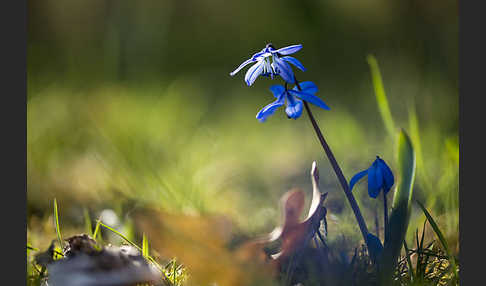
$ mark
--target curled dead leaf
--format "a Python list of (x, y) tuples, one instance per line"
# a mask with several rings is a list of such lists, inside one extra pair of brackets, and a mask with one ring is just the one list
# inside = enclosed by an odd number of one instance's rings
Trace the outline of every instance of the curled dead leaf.
[[(314, 161), (312, 168), (313, 195), (310, 208), (307, 217), (301, 222), (299, 218), (304, 209), (305, 195), (302, 190), (293, 190), (285, 194), (281, 200), (284, 219), (284, 224), (270, 233), (242, 244), (234, 250), (230, 250), (228, 246), (234, 231), (232, 223), (226, 218), (218, 216), (204, 216), (172, 214), (156, 210), (145, 210), (134, 213), (137, 228), (146, 233), (151, 245), (161, 256), (169, 259), (175, 257), (187, 267), (189, 274), (188, 285), (208, 285), (214, 283), (221, 285), (241, 286), (250, 285), (271, 285), (275, 283), (275, 275), (279, 270), (279, 266), (294, 253), (304, 248), (319, 229), (320, 223), (327, 213), (323, 203), (327, 194), (321, 194), (318, 187), (318, 171)], [(268, 255), (264, 250), (264, 246), (277, 240), (281, 241), (280, 251), (272, 255)]]
[(311, 173), (311, 177), (313, 186), (313, 195), (310, 208), (307, 216), (304, 221), (298, 220), (304, 208), (305, 195), (302, 190), (296, 189), (288, 192), (282, 197), (281, 202), (284, 220), (283, 226), (275, 228), (272, 232), (265, 237), (256, 240), (260, 246), (278, 240), (282, 240), (280, 251), (271, 255), (272, 263), (277, 268), (294, 253), (303, 249), (319, 230), (321, 220), (323, 220), (327, 212), (323, 204), (328, 193), (322, 194), (319, 189), (319, 173), (315, 162), (313, 162)]

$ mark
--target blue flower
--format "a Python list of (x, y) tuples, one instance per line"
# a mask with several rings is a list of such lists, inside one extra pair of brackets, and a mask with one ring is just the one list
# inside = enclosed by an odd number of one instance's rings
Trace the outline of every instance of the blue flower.
[(394, 178), (393, 174), (391, 170), (385, 162), (385, 161), (378, 157), (372, 164), (369, 168), (354, 175), (350, 181), (350, 190), (352, 190), (355, 184), (362, 178), (368, 174), (368, 193), (370, 197), (375, 198), (379, 195), (380, 191), (383, 189), (385, 195), (389, 192), (394, 183)]
[(264, 122), (266, 118), (270, 116), (280, 107), (286, 104), (285, 112), (289, 118), (297, 119), (302, 115), (303, 105), (302, 99), (306, 101), (327, 110), (331, 110), (320, 98), (314, 95), (318, 89), (316, 85), (313, 82), (307, 81), (299, 83), (300, 91), (297, 85), (291, 90), (286, 90), (284, 86), (280, 85), (274, 85), (269, 88), (277, 99), (259, 111), (256, 117), (260, 122)]
[[(259, 52), (254, 54), (251, 58), (245, 61), (233, 71), (229, 74), (233, 76), (250, 63), (256, 63), (249, 68), (245, 76), (245, 81), (249, 87), (254, 83), (258, 76), (269, 76), (273, 79), (274, 76), (279, 75), (288, 83), (295, 83), (293, 71), (288, 63), (290, 63), (305, 72), (304, 66), (295, 58), (287, 55), (293, 54), (302, 48), (302, 45), (294, 45), (275, 50), (272, 44), (267, 44), (267, 46)], [(269, 61), (271, 57), (272, 62)]]

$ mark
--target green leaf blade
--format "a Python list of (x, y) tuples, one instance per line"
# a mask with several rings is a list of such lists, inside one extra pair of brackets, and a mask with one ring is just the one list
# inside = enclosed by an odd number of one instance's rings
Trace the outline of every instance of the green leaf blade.
[(93, 239), (96, 240), (99, 232), (100, 232), (100, 228), (101, 220), (98, 219), (96, 225), (95, 224), (95, 229), (93, 233)]
[(450, 254), (448, 244), (446, 240), (438, 226), (434, 219), (433, 219), (431, 215), (427, 210), (422, 203), (417, 200), (416, 202), (422, 210), (431, 226), (439, 239), (443, 247), (445, 252), (450, 256)]
[(376, 58), (372, 55), (367, 55), (367, 61), (369, 65), (372, 78), (372, 81), (379, 110), (386, 129), (391, 138), (395, 133), (394, 121), (393, 120), (384, 87), (379, 67)]
[(142, 248), (140, 247), (129, 239), (124, 235), (118, 231), (111, 227), (103, 223), (99, 220), (98, 221), (99, 225), (109, 230), (117, 235), (124, 240), (129, 244), (137, 249), (137, 250), (142, 251)]
[(145, 233), (143, 233), (142, 246), (142, 254), (144, 257), (148, 257), (149, 255), (149, 250), (148, 241), (146, 237)]
[(427, 210), (423, 204), (417, 200), (416, 202), (422, 210), (425, 215), (427, 219), (427, 220), (432, 227), (442, 245), (444, 249), (444, 250), (449, 258), (449, 261), (451, 264), (453, 276), (457, 279), (457, 270), (455, 257), (451, 254), (447, 241), (444, 236), (442, 232), (439, 228), (437, 224), (431, 215)]
[(408, 247), (405, 238), (403, 242), (403, 243), (406, 255), (407, 264), (408, 266), (408, 270), (410, 277), (411, 282), (412, 282), (416, 279), (414, 277), (413, 266), (411, 261), (411, 257), (410, 251)]
[(396, 266), (407, 230), (411, 212), (411, 207), (416, 165), (415, 157), (415, 153), (410, 139), (404, 130), (401, 130), (398, 140), (398, 164), (400, 179), (399, 185), (397, 187), (393, 199), (392, 210), (389, 221), (389, 239), (385, 241), (384, 246), (383, 254), (380, 265), (380, 278), (385, 286), (391, 281), (393, 272)]
[(59, 244), (59, 246), (62, 250), (63, 244), (62, 237), (60, 229), (59, 221), (59, 217), (57, 200), (58, 199), (54, 198), (54, 218), (55, 228)]

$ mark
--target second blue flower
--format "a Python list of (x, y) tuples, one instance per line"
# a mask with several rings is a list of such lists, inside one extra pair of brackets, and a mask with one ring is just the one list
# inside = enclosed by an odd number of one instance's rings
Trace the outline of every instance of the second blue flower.
[(286, 105), (285, 111), (289, 119), (290, 118), (297, 119), (302, 115), (303, 105), (302, 99), (306, 101), (329, 111), (330, 109), (325, 102), (315, 95), (318, 89), (316, 85), (313, 82), (307, 81), (299, 83), (299, 87), (295, 86), (292, 90), (286, 90), (284, 86), (280, 85), (272, 85), (270, 88), (276, 100), (259, 111), (256, 117), (260, 122), (263, 122), (277, 110), (280, 106)]

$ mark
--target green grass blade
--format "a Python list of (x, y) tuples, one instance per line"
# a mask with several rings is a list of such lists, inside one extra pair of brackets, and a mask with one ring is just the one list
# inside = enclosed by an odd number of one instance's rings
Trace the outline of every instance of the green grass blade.
[(100, 226), (101, 222), (102, 221), (98, 220), (97, 221), (94, 232), (93, 233), (93, 238), (95, 241), (97, 237), (99, 232), (100, 232)]
[(425, 232), (426, 224), (427, 220), (424, 221), (423, 229), (421, 237), (421, 240), (419, 248), (421, 250), (425, 249), (424, 248), (423, 246), (424, 242)]
[(418, 229), (416, 229), (415, 234), (416, 246), (418, 250), (420, 248), (419, 243)]
[(144, 257), (148, 257), (149, 255), (149, 250), (148, 241), (146, 237), (145, 233), (143, 233), (142, 246), (142, 254)]
[[(408, 117), (410, 133), (410, 137), (413, 143), (416, 154), (417, 166), (418, 170), (417, 176), (418, 184), (425, 189), (427, 193), (433, 192), (433, 183), (429, 174), (428, 170), (425, 165), (422, 148), (422, 142), (417, 114), (416, 110), (414, 105), (411, 105), (408, 110)], [(436, 201), (436, 196), (431, 196), (432, 201)]]
[(98, 220), (99, 225), (104, 227), (114, 233), (120, 237), (128, 243), (139, 250), (140, 252), (143, 249), (130, 240), (124, 235), (113, 228), (105, 224)]
[(382, 79), (378, 64), (376, 58), (372, 55), (367, 55), (367, 61), (370, 67), (371, 75), (376, 98), (379, 110), (386, 129), (392, 139), (395, 133), (394, 123), (389, 106), (386, 94), (384, 88)]
[(422, 210), (433, 229), (440, 241), (443, 247), (445, 252), (450, 256), (450, 254), (447, 242), (445, 238), (439, 228), (435, 221), (427, 210), (421, 202), (417, 200), (416, 202)]
[(175, 284), (177, 280), (176, 279), (177, 269), (176, 260), (174, 257), (173, 262), (173, 266), (172, 264), (173, 272), (172, 274), (173, 282)]
[[(140, 247), (133, 242), (129, 240), (126, 236), (109, 226), (104, 224), (99, 220), (98, 219), (97, 224), (104, 227), (111, 231), (123, 239), (128, 243), (142, 252), (142, 255), (144, 252), (143, 247)], [(163, 276), (164, 280), (168, 282), (168, 279), (164, 269), (163, 268), (154, 258), (148, 255), (148, 242), (146, 242), (147, 246), (147, 256), (144, 255), (146, 259), (147, 259), (155, 265), (159, 270)]]
[(416, 262), (416, 272), (415, 277), (417, 277), (418, 279), (422, 276), (420, 274), (421, 266), (421, 255), (419, 251), (420, 251), (420, 246), (419, 239), (418, 230), (417, 228), (415, 232), (416, 248), (417, 259)]
[(443, 234), (439, 228), (437, 224), (431, 215), (427, 210), (422, 203), (417, 200), (416, 202), (422, 210), (437, 236), (444, 249), (444, 250), (449, 258), (449, 262), (451, 265), (452, 271), (455, 278), (457, 279), (457, 270), (455, 258), (451, 253), (449, 249), (448, 244)]
[(415, 153), (410, 139), (404, 130), (401, 130), (398, 140), (398, 160), (399, 176), (400, 180), (395, 192), (392, 206), (392, 210), (389, 221), (389, 239), (385, 241), (382, 258), (380, 262), (380, 278), (383, 285), (389, 285), (391, 281), (392, 275), (397, 263), (401, 248), (407, 231), (411, 210), (411, 200), (412, 196), (416, 165), (415, 160)]
[(408, 270), (410, 277), (412, 283), (414, 280), (413, 266), (411, 260), (410, 255), (411, 255), (405, 239), (404, 238), (403, 245), (405, 250), (408, 267)]
[(420, 135), (419, 124), (416, 111), (414, 106), (410, 107), (409, 107), (408, 111), (408, 115), (410, 132), (410, 138), (411, 138), (414, 145), (417, 158), (417, 166), (419, 169), (422, 177), (425, 177), (426, 168), (424, 167), (424, 163), (422, 150), (422, 146), (420, 138)]
[(55, 228), (57, 235), (58, 241), (61, 248), (62, 250), (63, 244), (62, 237), (60, 229), (59, 220), (58, 206), (56, 198), (54, 198), (54, 216)]
[(84, 219), (85, 223), (86, 233), (93, 237), (93, 232), (91, 220), (88, 210), (85, 207), (83, 210)]

